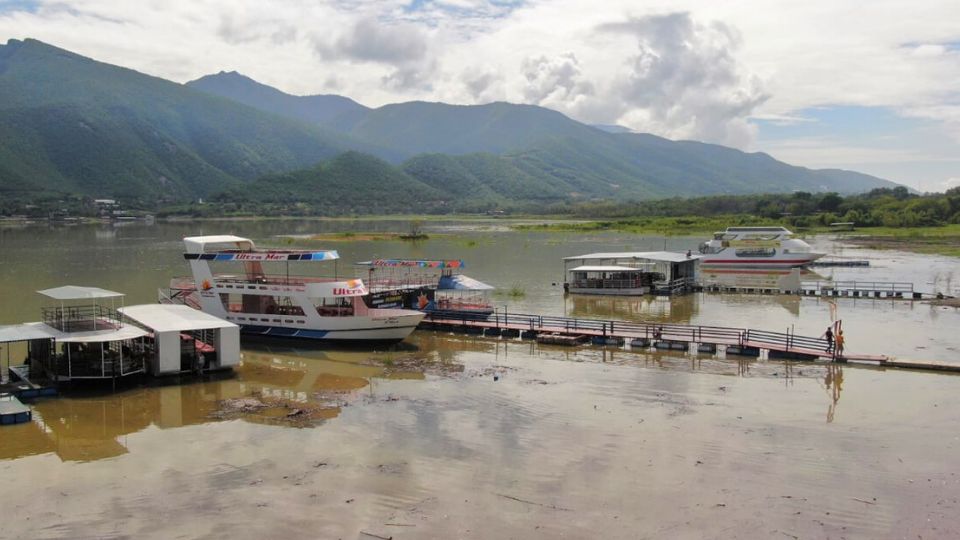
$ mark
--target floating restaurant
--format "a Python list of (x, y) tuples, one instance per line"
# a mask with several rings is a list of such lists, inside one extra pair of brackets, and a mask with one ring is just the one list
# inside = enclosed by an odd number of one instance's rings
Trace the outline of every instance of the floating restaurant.
[[(84, 380), (117, 381), (141, 374), (161, 375), (210, 371), (229, 368), (239, 363), (239, 331), (236, 325), (182, 306), (147, 305), (123, 307), (124, 294), (94, 287), (65, 286), (38, 291), (46, 300), (41, 310), (42, 321), (0, 327), (0, 343), (7, 344), (7, 363), (10, 376), (36, 386), (53, 386)], [(11, 366), (10, 343), (25, 343), (26, 356), (22, 364)]]
[(684, 293), (693, 289), (697, 282), (697, 274), (699, 255), (660, 251), (652, 252), (605, 252), (574, 256), (564, 258), (565, 274), (564, 290), (576, 294), (615, 295), (642, 295), (649, 294), (668, 295)]

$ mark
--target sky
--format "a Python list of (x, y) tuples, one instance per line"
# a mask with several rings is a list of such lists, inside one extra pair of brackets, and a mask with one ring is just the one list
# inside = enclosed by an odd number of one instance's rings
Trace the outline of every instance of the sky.
[(768, 154), (790, 163), (815, 168), (843, 168), (880, 176), (927, 192), (960, 185), (960, 1), (747, 0), (230, 0), (0, 0), (0, 42), (30, 37), (100, 60), (182, 83), (218, 71), (236, 71), (292, 94), (341, 94), (369, 106), (415, 100), (473, 104), (501, 101), (542, 105), (589, 124), (613, 124), (674, 139), (700, 140)]

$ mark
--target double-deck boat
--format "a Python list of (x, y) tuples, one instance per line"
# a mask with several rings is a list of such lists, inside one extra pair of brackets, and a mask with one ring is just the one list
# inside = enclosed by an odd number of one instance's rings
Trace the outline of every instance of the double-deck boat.
[[(337, 251), (325, 250), (258, 249), (251, 239), (231, 235), (184, 237), (185, 259), (190, 263), (192, 278), (173, 278), (169, 293), (160, 292), (160, 302), (165, 303), (182, 303), (239, 325), (242, 335), (342, 342), (393, 342), (403, 340), (413, 331), (424, 316), (422, 312), (404, 309), (381, 309), (368, 306), (364, 299), (369, 292), (362, 279), (351, 279), (290, 275), (290, 266), (333, 261), (339, 258)], [(210, 263), (240, 264), (243, 268), (241, 273), (213, 273)], [(264, 265), (283, 266), (282, 270), (275, 273), (266, 273)]]
[(700, 245), (699, 251), (702, 255), (700, 262), (702, 266), (745, 267), (796, 267), (805, 266), (825, 254), (813, 252), (811, 246), (802, 240), (793, 238), (793, 233), (784, 227), (729, 227), (725, 231), (715, 233), (713, 239)]

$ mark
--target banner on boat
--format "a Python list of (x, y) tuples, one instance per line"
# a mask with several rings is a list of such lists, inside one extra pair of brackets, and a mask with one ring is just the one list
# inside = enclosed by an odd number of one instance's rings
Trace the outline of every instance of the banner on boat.
[(307, 287), (307, 292), (308, 296), (317, 298), (324, 297), (344, 297), (363, 296), (368, 294), (368, 290), (362, 280), (355, 279), (346, 281), (321, 283), (310, 283)]
[(258, 262), (277, 261), (281, 262), (292, 261), (321, 261), (339, 259), (338, 251), (297, 252), (277, 251), (266, 251), (262, 252), (228, 252), (206, 253), (199, 254), (195, 253), (184, 253), (184, 258), (188, 260), (227, 261)]

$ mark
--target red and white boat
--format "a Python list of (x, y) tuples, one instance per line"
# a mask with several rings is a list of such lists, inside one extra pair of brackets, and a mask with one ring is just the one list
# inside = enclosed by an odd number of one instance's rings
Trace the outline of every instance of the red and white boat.
[(710, 266), (748, 268), (802, 267), (825, 255), (812, 251), (811, 246), (802, 240), (793, 237), (793, 233), (784, 227), (729, 227), (725, 231), (715, 233), (713, 239), (700, 245), (699, 251), (702, 255), (700, 262), (702, 266)]
[[(424, 316), (423, 312), (404, 309), (381, 309), (369, 307), (364, 300), (369, 292), (363, 280), (290, 275), (290, 265), (301, 266), (336, 260), (340, 257), (335, 250), (258, 249), (250, 239), (228, 235), (188, 237), (183, 239), (186, 250), (184, 257), (189, 263), (193, 274), (191, 278), (173, 278), (169, 294), (160, 291), (160, 303), (182, 303), (239, 325), (242, 335), (342, 342), (394, 342), (403, 340), (413, 331)], [(210, 264), (240, 265), (239, 272), (215, 274)], [(280, 269), (272, 273), (265, 271), (268, 264)]]

